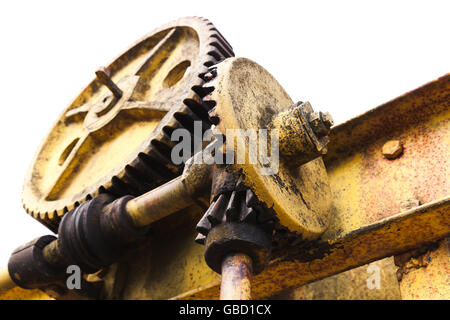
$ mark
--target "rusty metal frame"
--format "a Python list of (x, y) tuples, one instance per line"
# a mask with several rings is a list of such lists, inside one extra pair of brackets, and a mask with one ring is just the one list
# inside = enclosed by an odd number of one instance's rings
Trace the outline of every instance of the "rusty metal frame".
[[(325, 159), (335, 207), (335, 217), (328, 230), (318, 242), (305, 243), (275, 251), (270, 266), (253, 280), (253, 299), (268, 297), (285, 289), (299, 286), (389, 256), (401, 253), (423, 244), (439, 240), (450, 234), (450, 212), (448, 156), (450, 152), (450, 73), (415, 90), (401, 96), (347, 122), (333, 128), (331, 136), (330, 149)], [(220, 281), (216, 281), (179, 295), (173, 299), (213, 299), (219, 296)], [(400, 139), (404, 149), (397, 159), (386, 159), (381, 152), (383, 144), (391, 139)], [(415, 199), (421, 206), (402, 212), (402, 201)]]

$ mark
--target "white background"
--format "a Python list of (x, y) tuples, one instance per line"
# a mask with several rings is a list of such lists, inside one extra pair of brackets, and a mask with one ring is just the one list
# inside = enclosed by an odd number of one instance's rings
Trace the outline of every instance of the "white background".
[(0, 67), (1, 149), (0, 166), (2, 174), (0, 185), (0, 267), (6, 265), (10, 252), (16, 247), (36, 237), (50, 232), (24, 213), (21, 203), (21, 189), (26, 170), (37, 147), (61, 112), (92, 78), (97, 67), (105, 65), (138, 39), (160, 25), (179, 17), (197, 15), (210, 19), (233, 46), (237, 56), (245, 56), (261, 64), (277, 78), (294, 100), (309, 100), (315, 108), (331, 112), (338, 123), (346, 120), (438, 77), (450, 71), (449, 22), (449, 1), (350, 1), (266, 1), (122, 1), (0, 1)]

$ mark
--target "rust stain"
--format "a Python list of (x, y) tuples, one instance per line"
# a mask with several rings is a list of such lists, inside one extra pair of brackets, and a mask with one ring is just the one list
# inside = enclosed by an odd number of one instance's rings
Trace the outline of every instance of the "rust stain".
[(448, 244), (449, 237), (436, 244), (437, 248), (427, 251), (421, 255), (413, 257), (405, 262), (402, 266), (402, 278), (400, 282), (400, 287), (402, 299), (443, 299), (448, 300), (450, 296), (450, 252)]

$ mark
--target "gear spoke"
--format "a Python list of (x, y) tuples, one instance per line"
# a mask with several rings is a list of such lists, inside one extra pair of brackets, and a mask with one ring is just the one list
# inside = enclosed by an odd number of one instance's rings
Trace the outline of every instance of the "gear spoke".
[(56, 176), (51, 184), (50, 184), (45, 198), (50, 199), (52, 198), (54, 194), (58, 192), (63, 181), (70, 177), (72, 171), (70, 170), (76, 163), (81, 161), (80, 153), (82, 153), (85, 148), (84, 147), (89, 137), (89, 132), (85, 130), (85, 133), (80, 137), (73, 140), (64, 150), (61, 154), (58, 162), (59, 166)]
[(157, 101), (129, 101), (125, 103), (124, 104), (121, 109), (124, 110), (138, 109), (139, 110), (145, 110), (163, 113), (167, 113), (170, 109), (168, 105), (166, 103)]
[(147, 78), (152, 72), (160, 67), (159, 62), (163, 62), (163, 60), (174, 47), (176, 46), (177, 42), (175, 38), (177, 28), (172, 28), (166, 35), (162, 40), (149, 51), (144, 60), (139, 66), (134, 74), (139, 76), (142, 78)]
[(91, 109), (92, 105), (90, 104), (84, 104), (76, 108), (74, 108), (66, 112), (65, 117), (67, 119), (69, 119), (77, 115), (81, 114), (86, 113)]

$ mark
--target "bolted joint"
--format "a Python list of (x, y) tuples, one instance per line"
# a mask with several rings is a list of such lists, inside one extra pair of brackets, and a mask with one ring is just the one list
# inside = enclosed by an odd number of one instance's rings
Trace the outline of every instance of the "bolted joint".
[(226, 257), (234, 253), (241, 253), (247, 255), (251, 259), (253, 267), (253, 273), (258, 274), (264, 270), (270, 258), (271, 244), (271, 237), (259, 227), (248, 223), (244, 223), (227, 222), (218, 225), (211, 229), (205, 241), (205, 261), (209, 267), (220, 275), (222, 271), (222, 265)]
[(328, 112), (324, 113), (320, 112), (313, 112), (308, 115), (309, 117), (309, 125), (311, 126), (312, 130), (318, 137), (322, 137), (326, 136), (330, 133), (330, 129), (331, 127), (334, 123), (330, 113)]
[(80, 266), (85, 273), (92, 273), (116, 261), (139, 239), (145, 235), (147, 228), (137, 228), (132, 225), (131, 219), (125, 209), (126, 204), (130, 199), (130, 197), (126, 197), (113, 201), (112, 195), (102, 194), (101, 195), (89, 201), (84, 203), (64, 216), (59, 227), (58, 249), (64, 260), (71, 264), (75, 264)]
[(278, 130), (279, 140), (279, 148), (281, 156), (285, 157), (291, 165), (299, 166), (308, 162), (326, 153), (329, 140), (328, 134), (333, 123), (332, 117), (329, 113), (315, 112), (309, 102), (298, 102), (285, 110), (279, 113), (273, 118), (271, 128)]

